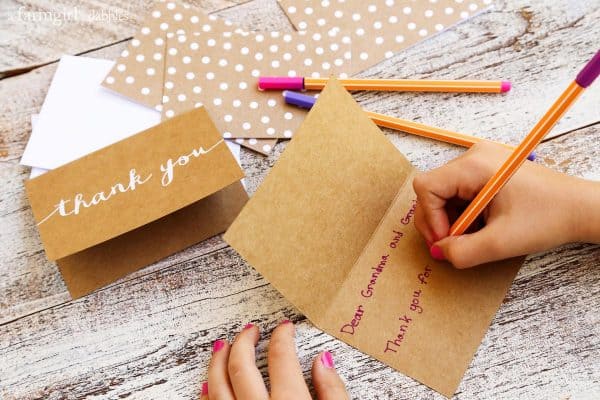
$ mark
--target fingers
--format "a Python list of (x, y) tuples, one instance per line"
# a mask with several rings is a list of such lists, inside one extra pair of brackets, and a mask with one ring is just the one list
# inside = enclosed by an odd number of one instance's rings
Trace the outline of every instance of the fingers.
[(433, 244), (430, 250), (432, 257), (439, 260), (446, 259), (457, 268), (467, 268), (516, 255), (507, 253), (507, 249), (504, 249), (502, 245), (502, 239), (499, 239), (500, 233), (495, 228), (495, 224), (488, 224), (482, 229), (474, 233), (457, 236), (449, 236)]
[(315, 358), (312, 368), (313, 385), (314, 385), (318, 400), (344, 400), (349, 399), (344, 383), (337, 373), (335, 369), (332, 353), (328, 352), (324, 352)]
[[(264, 400), (268, 399), (268, 393), (265, 386), (260, 372), (256, 366), (255, 359), (255, 346), (259, 339), (259, 332), (256, 326), (248, 324), (236, 338), (231, 347), (229, 357), (228, 370), (229, 376), (233, 390), (237, 399), (252, 400)], [(212, 395), (210, 393), (210, 399), (213, 400)], [(209, 381), (209, 391), (211, 389)]]
[(202, 385), (200, 400), (207, 400), (209, 399), (208, 394), (208, 383), (206, 382), (205, 381)]
[[(206, 398), (210, 398), (212, 400), (235, 400), (233, 389), (230, 382), (228, 372), (228, 362), (230, 351), (230, 345), (224, 340), (216, 340), (213, 345), (213, 352), (208, 369), (208, 382), (206, 386)], [(203, 384), (203, 397), (205, 394), (205, 387)]]
[(415, 213), (415, 225), (428, 242), (432, 243), (448, 235), (450, 223), (446, 207), (449, 200), (453, 198), (459, 198), (465, 200), (471, 200), (481, 189), (493, 173), (497, 160), (490, 161), (491, 156), (486, 155), (496, 147), (488, 143), (482, 143), (475, 146), (463, 155), (443, 166), (418, 175), (414, 178), (413, 185), (418, 201)]
[(310, 394), (304, 380), (301, 367), (296, 354), (295, 341), (295, 327), (291, 322), (287, 321), (280, 325), (273, 331), (268, 350), (268, 369), (271, 382), (271, 394), (273, 399), (306, 399), (310, 400)]
[(447, 201), (458, 196), (471, 198), (485, 182), (478, 185), (465, 178), (463, 161), (459, 159), (449, 163), (442, 167), (418, 175), (414, 178), (413, 185), (417, 198), (417, 207), (415, 211), (415, 223), (417, 228), (430, 243), (447, 236), (450, 224), (446, 208)]

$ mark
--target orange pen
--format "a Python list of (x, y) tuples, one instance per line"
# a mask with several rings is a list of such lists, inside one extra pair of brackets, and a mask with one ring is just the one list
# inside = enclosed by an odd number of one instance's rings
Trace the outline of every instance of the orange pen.
[(472, 201), (463, 213), (451, 226), (449, 234), (454, 236), (463, 234), (467, 229), (524, 162), (528, 156), (585, 89), (590, 86), (600, 73), (600, 52), (599, 50), (580, 72), (575, 79), (560, 96), (531, 131), (513, 152)]
[[(510, 81), (464, 80), (418, 80), (396, 79), (339, 79), (339, 81), (346, 90), (353, 91), (363, 90), (374, 91), (408, 91), (431, 92), (474, 92), (503, 93), (509, 91), (511, 87)], [(324, 88), (329, 78), (290, 77), (275, 76), (270, 77), (260, 77), (258, 81), (258, 88), (261, 90), (319, 90)]]
[[(367, 115), (376, 125), (412, 134), (465, 147), (470, 147), (483, 139), (464, 134), (399, 118), (373, 112), (364, 110)], [(312, 108), (316, 101), (315, 97), (301, 93), (286, 90), (282, 92), (285, 102), (289, 104), (308, 109)], [(503, 143), (495, 142), (514, 151), (515, 147)], [(531, 160), (535, 160), (535, 155), (533, 152), (528, 158)]]

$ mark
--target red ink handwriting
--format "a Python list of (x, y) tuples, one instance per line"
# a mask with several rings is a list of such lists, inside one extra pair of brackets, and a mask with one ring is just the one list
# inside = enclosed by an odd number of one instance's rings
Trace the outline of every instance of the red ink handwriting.
[(423, 311), (422, 307), (419, 304), (419, 299), (422, 293), (420, 289), (413, 292), (413, 297), (410, 304), (409, 309), (418, 313), (421, 314)]
[(372, 296), (374, 292), (374, 289), (380, 274), (382, 273), (384, 268), (388, 261), (389, 255), (385, 254), (387, 255), (382, 255), (378, 264), (376, 267), (372, 267), (371, 270), (373, 270), (370, 281), (367, 285), (366, 289), (361, 290), (361, 295), (366, 298), (368, 298)]
[[(396, 353), (405, 339), (411, 324), (416, 317), (409, 317), (407, 313), (398, 319), (402, 322), (399, 327), (396, 333), (396, 336), (386, 341), (384, 352), (391, 352)], [(422, 303), (422, 297), (424, 294), (423, 289), (418, 289), (413, 291), (412, 297), (408, 306), (411, 313), (422, 314), (424, 310)], [(420, 285), (427, 285), (429, 279), (432, 273), (432, 269), (430, 266), (426, 265), (423, 271), (416, 276)]]
[(409, 327), (409, 324), (414, 320), (406, 315), (403, 316), (398, 319), (402, 322), (399, 327), (396, 337), (386, 342), (386, 346), (384, 352), (388, 352), (390, 351), (395, 353), (405, 339), (405, 336)]
[(402, 232), (395, 230), (391, 231), (393, 232), (394, 236), (391, 242), (389, 243), (389, 247), (394, 249), (396, 248), (398, 243), (400, 240), (404, 235)]
[(359, 325), (361, 319), (364, 314), (364, 309), (362, 305), (359, 305), (356, 310), (354, 316), (350, 322), (342, 326), (341, 330), (339, 331), (342, 333), (347, 333), (353, 335), (355, 331), (355, 330)]
[(417, 202), (416, 200), (412, 200), (412, 204), (411, 207), (407, 213), (400, 221), (403, 225), (408, 225), (410, 222), (415, 212)]
[(429, 278), (432, 270), (429, 266), (426, 266), (424, 272), (419, 274), (418, 275), (418, 280), (419, 280), (421, 284), (427, 284), (427, 278)]

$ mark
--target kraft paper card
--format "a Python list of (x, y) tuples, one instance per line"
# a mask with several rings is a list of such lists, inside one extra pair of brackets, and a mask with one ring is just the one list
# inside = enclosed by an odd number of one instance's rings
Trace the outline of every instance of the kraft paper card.
[[(226, 143), (239, 165), (241, 165), (240, 154), (240, 145), (234, 142), (228, 141)], [(53, 146), (49, 147), (52, 151), (63, 155), (63, 149), (68, 146), (68, 143), (61, 143), (58, 139)], [(30, 172), (29, 179), (32, 179), (45, 173), (49, 170), (44, 168), (32, 167)], [(32, 131), (39, 127), (38, 122), (39, 114), (32, 114), (31, 117), (31, 121)], [(48, 134), (52, 134), (52, 132), (48, 131)], [(244, 181), (242, 179), (242, 184)]]
[(297, 29), (312, 32), (345, 32), (346, 40), (352, 44), (352, 61), (350, 74), (359, 72), (385, 59), (390, 58), (396, 53), (447, 28), (488, 8), (492, 0), (460, 1), (446, 0), (432, 1), (386, 0), (353, 1), (289, 0), (279, 0), (279, 4)]
[(241, 169), (204, 108), (199, 108), (132, 136), (26, 182), (26, 190), (47, 256), (51, 261), (56, 259), (72, 297), (78, 297), (98, 288), (146, 265), (225, 230), (248, 199), (239, 180), (244, 177)]
[(495, 263), (460, 271), (430, 258), (427, 246), (413, 224), (416, 197), (412, 188), (412, 179), (416, 170), (371, 121), (338, 82), (333, 80), (328, 85), (279, 160), (223, 238), (319, 328), (405, 374), (449, 397), (456, 391), (460, 381), (521, 264), (521, 259)]

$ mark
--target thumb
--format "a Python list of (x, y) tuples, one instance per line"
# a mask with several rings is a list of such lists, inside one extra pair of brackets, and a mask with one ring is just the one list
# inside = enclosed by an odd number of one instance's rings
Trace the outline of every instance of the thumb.
[(473, 233), (456, 236), (448, 236), (436, 242), (431, 246), (430, 251), (433, 258), (440, 259), (446, 259), (455, 267), (460, 269), (467, 268), (504, 258), (498, 243), (501, 236), (494, 232), (493, 226), (487, 225), (479, 231)]
[(346, 391), (344, 383), (335, 369), (332, 355), (330, 352), (326, 351), (317, 356), (313, 362), (312, 371), (313, 382), (317, 395), (318, 400), (348, 400), (349, 397)]

